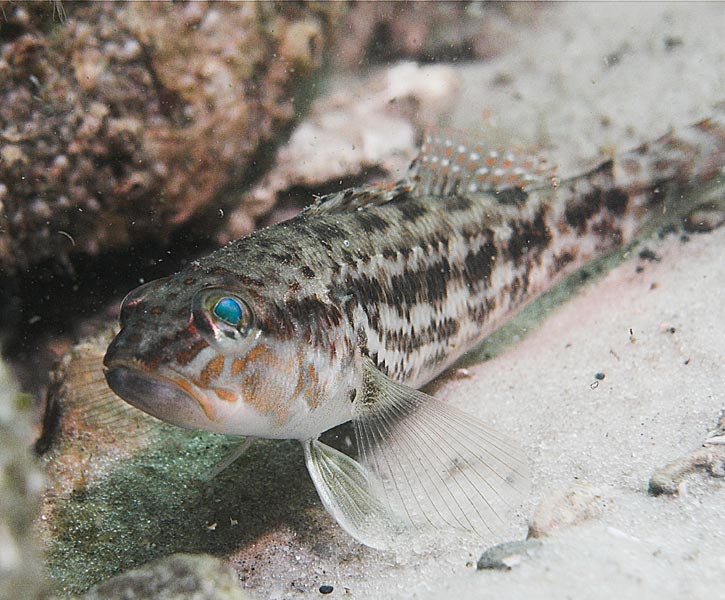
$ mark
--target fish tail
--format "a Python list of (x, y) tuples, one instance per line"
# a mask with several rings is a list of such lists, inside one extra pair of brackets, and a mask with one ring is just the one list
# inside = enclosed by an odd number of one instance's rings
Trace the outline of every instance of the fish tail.
[(631, 151), (622, 154), (616, 158), (615, 185), (637, 199), (646, 207), (659, 204), (666, 198), (682, 194), (722, 174), (725, 163), (725, 106), (712, 116), (693, 125), (672, 131), (653, 142), (644, 144)]
[(725, 112), (720, 112), (710, 118), (672, 132), (603, 163), (586, 174), (561, 182), (555, 201), (560, 207), (553, 228), (564, 236), (572, 232), (580, 241), (584, 238), (590, 239), (592, 248), (582, 259), (588, 259), (632, 241), (658, 217), (674, 218), (694, 208), (690, 193), (722, 175), (725, 164)]

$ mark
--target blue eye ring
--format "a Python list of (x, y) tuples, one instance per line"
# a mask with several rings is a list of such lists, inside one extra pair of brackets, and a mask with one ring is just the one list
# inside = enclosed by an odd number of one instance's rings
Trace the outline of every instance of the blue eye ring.
[(213, 307), (212, 312), (216, 318), (233, 327), (239, 330), (245, 323), (245, 318), (248, 314), (242, 302), (236, 298), (229, 296), (223, 296), (217, 300)]

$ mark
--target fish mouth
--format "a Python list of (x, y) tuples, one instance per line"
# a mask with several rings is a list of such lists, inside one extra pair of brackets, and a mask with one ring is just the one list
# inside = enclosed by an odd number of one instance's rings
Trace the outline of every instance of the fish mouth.
[(189, 429), (210, 429), (212, 418), (208, 401), (183, 378), (169, 378), (163, 375), (148, 373), (138, 366), (114, 361), (104, 372), (108, 384), (112, 391), (133, 406), (163, 421)]

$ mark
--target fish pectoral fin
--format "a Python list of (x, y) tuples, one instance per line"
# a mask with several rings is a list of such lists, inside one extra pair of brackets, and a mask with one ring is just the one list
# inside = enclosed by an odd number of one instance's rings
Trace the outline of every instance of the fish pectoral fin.
[(371, 471), (383, 487), (384, 503), (413, 529), (430, 530), (460, 529), (483, 536), (501, 531), (505, 514), (518, 505), (528, 490), (528, 466), (524, 452), (503, 436), (476, 419), (426, 394), (394, 381), (379, 371), (370, 358), (363, 357), (363, 394), (358, 393), (353, 419), (361, 463)]
[(396, 518), (382, 502), (380, 485), (362, 465), (343, 453), (314, 439), (302, 442), (307, 468), (324, 506), (346, 532), (363, 544), (374, 548), (383, 549), (389, 547), (396, 534), (402, 531), (402, 523), (396, 524)]

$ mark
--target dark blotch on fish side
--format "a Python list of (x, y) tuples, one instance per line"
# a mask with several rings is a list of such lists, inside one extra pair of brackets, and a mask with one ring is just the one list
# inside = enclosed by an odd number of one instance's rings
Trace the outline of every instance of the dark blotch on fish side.
[(449, 261), (444, 257), (443, 257), (425, 270), (425, 274), (423, 278), (424, 289), (422, 293), (426, 294), (428, 302), (434, 303), (444, 300), (447, 296), (447, 286), (450, 279), (451, 271)]
[(532, 222), (520, 222), (512, 225), (513, 231), (508, 242), (508, 250), (511, 258), (515, 265), (519, 265), (523, 257), (531, 253), (537, 255), (551, 243), (551, 234), (545, 222), (543, 210), (540, 210)]
[(356, 213), (357, 220), (364, 232), (370, 234), (370, 233), (383, 232), (389, 228), (391, 224), (380, 216), (370, 211), (361, 210)]
[(497, 255), (497, 250), (494, 244), (490, 241), (485, 243), (475, 251), (469, 251), (464, 261), (464, 275), (466, 280), (474, 289), (478, 289), (488, 287), (488, 283)]
[(575, 256), (569, 251), (564, 251), (554, 257), (554, 265), (556, 272), (560, 271), (570, 263), (574, 260)]
[(428, 214), (428, 210), (422, 203), (413, 201), (403, 201), (396, 205), (396, 206), (404, 220), (413, 223)]
[(614, 214), (619, 215), (623, 214), (626, 208), (629, 199), (627, 194), (622, 190), (616, 187), (608, 190), (604, 193), (604, 203), (607, 209)]
[(496, 196), (499, 202), (503, 204), (524, 204), (528, 198), (528, 193), (522, 189), (517, 187), (509, 188), (496, 192)]
[(455, 195), (446, 201), (446, 208), (450, 211), (466, 211), (471, 209), (472, 205), (471, 199), (465, 196), (459, 195)]
[(600, 188), (595, 189), (581, 197), (578, 202), (573, 202), (565, 209), (565, 216), (567, 224), (575, 229), (579, 234), (583, 234), (586, 230), (588, 222), (593, 215), (600, 211), (602, 200), (602, 193)]
[(306, 278), (311, 279), (315, 278), (315, 273), (309, 266), (305, 265), (301, 267), (302, 274), (306, 277)]
[(392, 247), (385, 247), (382, 251), (382, 255), (385, 260), (389, 260), (391, 261), (396, 259), (398, 253), (396, 249)]

